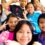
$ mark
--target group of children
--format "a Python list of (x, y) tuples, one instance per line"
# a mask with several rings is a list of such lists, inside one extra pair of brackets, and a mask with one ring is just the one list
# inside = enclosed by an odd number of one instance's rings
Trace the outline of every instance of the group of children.
[[(42, 10), (40, 10), (40, 5), (39, 8), (37, 8), (36, 12), (34, 6), (30, 1), (28, 4), (27, 0), (22, 0), (20, 1), (20, 5), (15, 5), (14, 3), (18, 1), (14, 0), (10, 0), (7, 4), (7, 2), (4, 1), (6, 0), (2, 0), (2, 7), (4, 8), (3, 11), (4, 13), (5, 11), (5, 14), (3, 14), (1, 13), (2, 11), (1, 9), (0, 16), (1, 15), (5, 15), (6, 14), (6, 18), (2, 23), (1, 21), (2, 24), (0, 26), (0, 45), (45, 45), (45, 13), (42, 12)], [(14, 4), (11, 4), (12, 3)], [(35, 4), (35, 6), (36, 6), (36, 5)], [(4, 9), (5, 9), (5, 10), (4, 11)], [(2, 19), (3, 19), (3, 18), (2, 17)]]

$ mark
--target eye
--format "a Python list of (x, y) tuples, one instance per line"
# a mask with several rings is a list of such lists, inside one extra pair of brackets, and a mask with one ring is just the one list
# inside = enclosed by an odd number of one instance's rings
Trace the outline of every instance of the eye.
[(23, 31), (19, 31), (19, 33), (23, 33)]
[(32, 32), (27, 32), (28, 34)]
[(42, 24), (43, 24), (43, 22), (39, 22)]
[(12, 23), (12, 21), (9, 22)]

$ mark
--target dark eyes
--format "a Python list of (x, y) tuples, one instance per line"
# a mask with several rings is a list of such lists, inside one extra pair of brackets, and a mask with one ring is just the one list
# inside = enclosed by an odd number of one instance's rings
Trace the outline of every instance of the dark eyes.
[(29, 33), (31, 32), (26, 32)]
[(42, 24), (45, 22), (40, 22)]
[[(18, 32), (21, 33), (25, 33), (25, 32), (21, 31)], [(28, 35), (30, 32), (26, 32)]]

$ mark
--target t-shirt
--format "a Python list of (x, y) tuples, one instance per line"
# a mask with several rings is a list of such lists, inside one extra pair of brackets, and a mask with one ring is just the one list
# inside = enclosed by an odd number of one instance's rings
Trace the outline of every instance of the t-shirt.
[(40, 14), (41, 13), (37, 13), (35, 11), (32, 15), (28, 14), (27, 15), (28, 20), (31, 22), (34, 27), (35, 28), (34, 33), (40, 33), (41, 31), (38, 25), (38, 21), (37, 23), (38, 19), (38, 18)]

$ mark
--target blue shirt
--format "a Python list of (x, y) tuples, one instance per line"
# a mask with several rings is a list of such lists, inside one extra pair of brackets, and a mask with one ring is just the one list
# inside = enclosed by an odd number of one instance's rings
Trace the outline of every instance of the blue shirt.
[(34, 34), (40, 33), (41, 31), (38, 25), (38, 21), (37, 23), (38, 18), (40, 15), (40, 13), (38, 13), (34, 12), (32, 15), (28, 14), (27, 15), (28, 20), (31, 21), (31, 22), (35, 29)]

